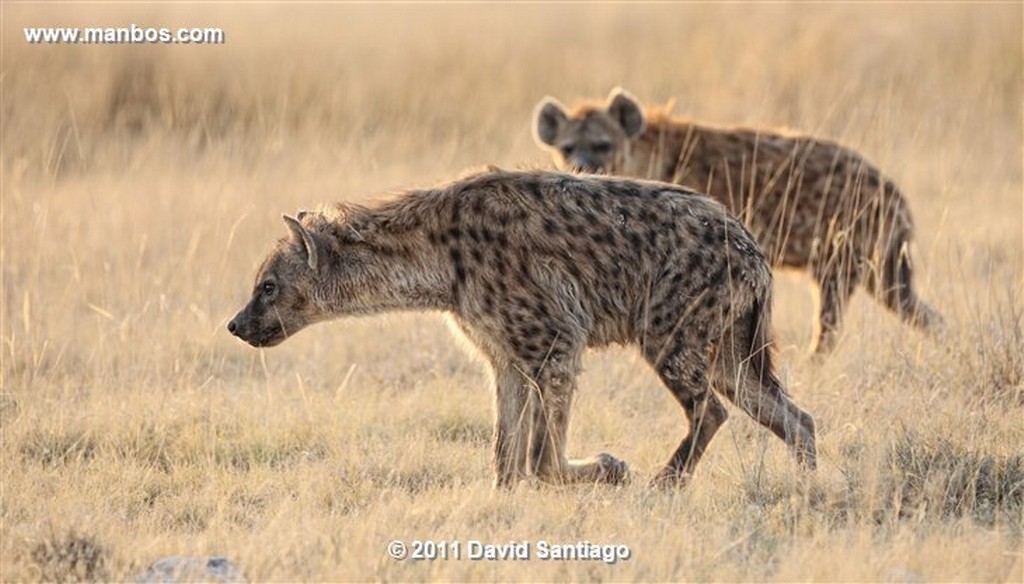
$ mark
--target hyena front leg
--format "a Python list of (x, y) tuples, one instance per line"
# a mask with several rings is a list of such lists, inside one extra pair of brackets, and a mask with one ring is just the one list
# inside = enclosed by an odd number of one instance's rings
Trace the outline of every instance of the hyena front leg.
[(570, 415), (571, 401), (567, 395), (540, 395), (540, 403), (536, 406), (531, 449), (535, 473), (543, 481), (556, 484), (579, 483), (602, 483), (619, 484), (628, 481), (629, 472), (627, 463), (607, 453), (601, 453), (585, 459), (569, 459), (566, 454), (566, 437)]
[(684, 410), (689, 423), (688, 432), (667, 464), (651, 482), (656, 486), (685, 486), (715, 433), (728, 417), (727, 410), (711, 389), (707, 374), (708, 360), (704, 351), (686, 344), (680, 339), (669, 340), (668, 350), (659, 350), (655, 343), (645, 354), (645, 358), (655, 369), (661, 379)]
[(496, 399), (496, 418), (494, 432), (494, 445), (493, 460), (495, 471), (495, 487), (512, 488), (527, 474), (527, 451), (529, 436), (528, 428), (532, 417), (529, 381), (520, 370), (511, 365), (495, 367)]
[(605, 452), (586, 459), (569, 459), (566, 454), (566, 441), (580, 358), (578, 350), (572, 357), (550, 357), (537, 375), (530, 455), (534, 471), (541, 480), (554, 484), (595, 482), (617, 484), (628, 480), (628, 467), (626, 463)]

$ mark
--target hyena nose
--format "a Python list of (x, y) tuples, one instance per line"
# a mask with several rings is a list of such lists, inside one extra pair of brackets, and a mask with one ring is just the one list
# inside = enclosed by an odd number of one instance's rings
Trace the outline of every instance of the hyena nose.
[(234, 319), (233, 319), (228, 323), (227, 327), (228, 331), (232, 334), (237, 336), (237, 325)]

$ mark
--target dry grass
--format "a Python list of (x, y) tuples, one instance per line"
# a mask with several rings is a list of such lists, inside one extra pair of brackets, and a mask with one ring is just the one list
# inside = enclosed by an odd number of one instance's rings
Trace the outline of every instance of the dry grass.
[[(1021, 581), (1024, 528), (1024, 257), (1022, 237), (1022, 10), (1019, 4), (942, 5), (355, 6), (49, 7), (4, 4), (3, 10), (2, 109), (3, 264), (0, 513), (0, 580), (120, 580), (165, 555), (226, 555), (252, 580), (682, 580)], [(223, 326), (246, 297), (255, 262), (283, 230), (279, 214), (333, 200), (373, 197), (399, 186), (434, 183), (475, 164), (532, 165), (546, 162), (529, 137), (529, 114), (538, 98), (602, 95), (619, 83), (650, 103), (678, 97), (675, 111), (712, 122), (789, 126), (843, 141), (859, 149), (894, 176), (910, 197), (919, 233), (915, 251), (922, 295), (947, 315), (948, 335), (926, 340), (860, 294), (854, 299), (843, 346), (820, 367), (803, 359), (811, 325), (805, 279), (779, 277), (776, 322), (784, 381), (819, 423), (822, 468), (813, 478), (799, 478), (781, 443), (737, 413), (715, 441), (690, 490), (658, 493), (643, 486), (681, 438), (681, 413), (633, 351), (615, 349), (590, 354), (572, 429), (571, 450), (582, 455), (607, 450), (626, 457), (642, 480), (623, 488), (552, 488), (529, 483), (510, 494), (490, 490), (490, 401), (482, 368), (453, 343), (437, 315), (398, 315), (315, 326), (279, 348), (259, 353), (230, 338)], [(387, 559), (384, 546), (392, 539), (623, 543), (633, 551), (626, 562), (398, 562)], [(229, 42), (219, 47), (28, 47), (20, 28), (81, 23), (222, 26)]]

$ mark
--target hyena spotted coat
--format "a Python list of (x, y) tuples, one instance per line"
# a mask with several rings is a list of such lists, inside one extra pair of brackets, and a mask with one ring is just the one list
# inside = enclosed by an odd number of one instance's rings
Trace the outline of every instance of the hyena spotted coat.
[(550, 150), (559, 168), (659, 180), (685, 186), (715, 197), (750, 228), (772, 265), (806, 269), (817, 286), (819, 306), (812, 349), (820, 355), (834, 349), (847, 300), (858, 285), (863, 284), (872, 295), (910, 324), (923, 330), (941, 324), (941, 317), (915, 295), (908, 247), (914, 232), (909, 207), (895, 184), (859, 154), (838, 144), (804, 136), (789, 136), (762, 130), (710, 127), (671, 117), (664, 111), (644, 111), (634, 97), (616, 88), (605, 102), (584, 102), (569, 110), (549, 96), (539, 103), (534, 114), (534, 136), (539, 145)]
[(333, 210), (284, 218), (290, 231), (259, 268), (250, 302), (229, 322), (228, 331), (256, 347), (274, 346), (310, 324), (348, 315), (363, 315), (395, 310), (445, 310), (491, 366), (497, 391), (494, 460), (497, 486), (511, 486), (530, 472), (549, 482), (619, 482), (627, 477), (627, 465), (606, 453), (578, 461), (566, 458), (566, 435), (583, 349), (615, 343), (636, 343), (689, 418), (687, 434), (655, 482), (673, 484), (686, 480), (727, 414), (714, 389), (785, 441), (803, 465), (815, 467), (814, 420), (789, 399), (772, 371), (769, 336), (772, 276), (765, 259), (746, 229), (717, 203), (679, 187), (650, 182), (535, 171), (519, 172), (492, 170), (433, 189), (412, 191), (376, 207), (340, 206)]

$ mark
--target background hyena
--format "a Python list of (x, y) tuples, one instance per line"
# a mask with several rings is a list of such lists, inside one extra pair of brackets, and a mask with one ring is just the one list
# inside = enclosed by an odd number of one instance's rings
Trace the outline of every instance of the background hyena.
[(643, 111), (637, 101), (625, 91), (616, 88), (604, 103), (581, 103), (569, 111), (551, 97), (543, 99), (535, 110), (534, 136), (541, 146), (551, 150), (559, 168), (661, 180), (682, 185), (707, 193), (724, 204), (751, 229), (772, 265), (807, 269), (817, 285), (819, 307), (812, 349), (821, 354), (834, 348), (846, 302), (858, 284), (863, 284), (873, 295), (906, 322), (923, 329), (940, 324), (942, 317), (915, 296), (908, 245), (914, 233), (909, 208), (896, 186), (861, 155), (837, 144), (804, 136), (788, 136), (764, 130), (709, 127), (670, 117), (668, 111)]
[(772, 372), (770, 350), (771, 271), (746, 229), (714, 201), (664, 184), (553, 173), (489, 171), (433, 190), (414, 191), (375, 208), (339, 207), (336, 211), (285, 218), (292, 236), (281, 241), (259, 269), (251, 301), (229, 322), (229, 331), (255, 346), (274, 346), (309, 324), (347, 315), (406, 309), (447, 311), (492, 367), (497, 396), (494, 456), (498, 485), (510, 486), (531, 470), (544, 480), (555, 482), (619, 482), (627, 476), (626, 465), (606, 453), (581, 462), (566, 459), (565, 443), (576, 380), (585, 347), (634, 342), (687, 413), (690, 430), (656, 481), (671, 483), (687, 478), (727, 414), (713, 387), (786, 442), (804, 466), (815, 466), (814, 420), (790, 401)]

